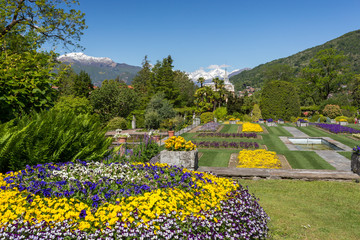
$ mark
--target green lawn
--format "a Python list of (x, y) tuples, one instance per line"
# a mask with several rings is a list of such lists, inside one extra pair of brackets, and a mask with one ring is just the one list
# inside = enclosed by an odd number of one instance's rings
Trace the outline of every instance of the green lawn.
[(203, 153), (202, 157), (199, 160), (199, 166), (216, 167), (228, 167), (229, 160), (232, 153), (239, 153), (239, 150), (234, 150), (224, 149), (218, 150), (220, 149), (198, 149), (199, 153)]
[(237, 133), (238, 131), (238, 129), (239, 125), (233, 124), (226, 124), (222, 126), (224, 127), (219, 131), (222, 133)]
[(291, 134), (280, 125), (279, 124), (275, 127), (267, 127), (266, 125), (266, 127), (269, 132), (269, 134), (272, 134), (278, 136), (285, 136), (292, 137), (293, 135)]
[(250, 192), (260, 199), (259, 202), (271, 219), (269, 226), (270, 229), (271, 239), (320, 239), (353, 240), (360, 239), (360, 199), (360, 184), (352, 182), (302, 181), (284, 180), (238, 180), (244, 186), (248, 186)]
[[(263, 142), (268, 148), (268, 150), (273, 151), (279, 154), (285, 155), (285, 156), (292, 168), (297, 169), (327, 169), (334, 170), (335, 168), (313, 151), (290, 151), (280, 139), (277, 135), (270, 133), (274, 127), (265, 127), (269, 130), (269, 134), (263, 134)], [(283, 130), (288, 132), (285, 129)]]
[(319, 128), (313, 126), (309, 126), (307, 127), (297, 127), (299, 130), (312, 137), (329, 137), (346, 145), (352, 148), (353, 147), (359, 144), (359, 141), (352, 139), (346, 136), (350, 134), (334, 134), (329, 132), (325, 132), (325, 131)]

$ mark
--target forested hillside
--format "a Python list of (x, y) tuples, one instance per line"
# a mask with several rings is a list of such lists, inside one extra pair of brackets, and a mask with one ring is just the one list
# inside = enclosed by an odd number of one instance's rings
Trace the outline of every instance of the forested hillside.
[(348, 57), (347, 62), (349, 64), (351, 71), (356, 73), (360, 73), (360, 30), (355, 30), (357, 31), (350, 32), (342, 36), (315, 47), (307, 49), (303, 51), (288, 57), (275, 60), (258, 66), (250, 70), (244, 71), (239, 74), (234, 76), (229, 79), (235, 86), (235, 90), (241, 90), (245, 85), (249, 85), (255, 87), (261, 87), (263, 84), (266, 77), (266, 72), (275, 66), (283, 65), (287, 65), (294, 68), (292, 70), (294, 75), (297, 75), (301, 69), (309, 64), (310, 59), (314, 57), (317, 52), (324, 49), (333, 48), (344, 53)]

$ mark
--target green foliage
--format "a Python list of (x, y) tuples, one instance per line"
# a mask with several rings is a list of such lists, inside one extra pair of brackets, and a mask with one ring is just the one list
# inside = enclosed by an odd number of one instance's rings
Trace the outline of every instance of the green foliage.
[(333, 48), (320, 50), (310, 61), (309, 65), (301, 70), (302, 75), (300, 82), (302, 92), (305, 97), (310, 97), (315, 104), (320, 104), (321, 101), (328, 99), (329, 95), (340, 91), (339, 85), (346, 84), (348, 80), (347, 77), (348, 77), (347, 73), (348, 69), (345, 65), (346, 57), (343, 53), (339, 53)]
[(320, 106), (314, 105), (310, 106), (302, 106), (300, 107), (301, 111), (318, 111), (320, 110)]
[(4, 40), (8, 41), (11, 34), (15, 34), (18, 36), (28, 36), (30, 32), (32, 35), (32, 39), (38, 42), (44, 42), (48, 40), (52, 40), (55, 47), (60, 42), (67, 46), (72, 45), (76, 47), (80, 47), (76, 42), (80, 41), (80, 37), (86, 28), (84, 16), (85, 14), (73, 8), (80, 4), (78, 0), (64, 0), (60, 1), (56, 0), (39, 0), (37, 1), (0, 1), (0, 14), (1, 18), (0, 33), (0, 40)]
[(353, 117), (341, 116), (336, 116), (334, 120), (339, 122), (341, 119), (345, 119), (348, 123), (354, 123), (354, 118)]
[(73, 84), (74, 94), (76, 96), (84, 97), (88, 98), (89, 97), (89, 93), (92, 91), (94, 86), (93, 85), (90, 76), (85, 71), (81, 71), (76, 77)]
[(174, 88), (179, 90), (178, 96), (177, 97), (174, 101), (174, 106), (179, 107), (188, 106), (188, 107), (192, 106), (195, 98), (194, 97), (195, 92), (197, 87), (195, 85), (193, 81), (189, 78), (187, 73), (178, 70), (174, 71), (175, 76), (174, 77)]
[(260, 104), (261, 113), (264, 119), (268, 119), (271, 118), (276, 119), (280, 118), (285, 120), (289, 120), (292, 116), (296, 117), (300, 115), (300, 107), (299, 98), (292, 83), (276, 80), (278, 81), (273, 81), (266, 84), (263, 89), (261, 97)]
[(108, 155), (111, 142), (111, 138), (105, 139), (106, 129), (101, 128), (101, 124), (96, 117), (88, 114), (77, 114), (72, 111), (59, 111), (51, 110), (24, 116), (0, 125), (0, 171), (3, 172), (10, 170), (14, 171), (24, 169), (26, 165), (32, 165), (52, 162), (54, 163), (72, 161), (79, 159), (86, 161), (94, 160), (98, 160)]
[[(175, 112), (169, 100), (165, 99), (165, 95), (163, 93), (159, 93), (155, 95), (154, 95), (151, 99), (147, 106), (145, 116), (145, 124), (147, 127), (154, 128), (158, 128), (163, 120), (166, 119), (175, 117)], [(156, 121), (155, 117), (159, 118)]]
[(204, 112), (206, 113), (202, 113), (200, 116), (200, 120), (202, 124), (205, 124), (214, 120), (214, 113), (212, 112)]
[(332, 119), (334, 119), (336, 117), (341, 115), (341, 110), (339, 106), (338, 105), (334, 105), (328, 104), (330, 105), (326, 105), (324, 109), (322, 111), (323, 114), (328, 117)]
[(227, 114), (227, 110), (226, 107), (221, 107), (217, 108), (214, 112), (214, 116), (219, 120), (224, 120)]
[(122, 130), (127, 129), (127, 123), (126, 119), (125, 119), (121, 117), (116, 117), (112, 119), (108, 122), (107, 127), (109, 130), (124, 129)]
[(52, 73), (55, 67), (55, 60), (56, 54), (52, 52), (48, 53), (41, 53), (34, 50), (21, 53), (13, 53), (6, 51), (0, 51), (0, 121), (3, 122), (8, 121), (18, 115), (51, 107), (56, 97), (56, 91), (51, 87), (57, 84), (57, 79), (54, 73)]
[(124, 83), (112, 80), (108, 81), (104, 81), (101, 87), (92, 91), (90, 97), (90, 101), (93, 107), (95, 112), (99, 114), (102, 121), (105, 122), (115, 117), (127, 117), (131, 111), (137, 107), (138, 96), (133, 89), (129, 89), (127, 85)]
[(131, 128), (131, 122), (133, 118), (133, 114), (135, 116), (136, 122), (136, 128), (141, 128), (145, 127), (145, 110), (141, 110), (137, 109), (138, 110), (133, 110), (128, 116), (126, 119), (127, 121), (128, 127), (127, 127), (128, 129)]
[(204, 86), (204, 87), (197, 89), (194, 95), (194, 103), (196, 106), (196, 111), (197, 113), (201, 113), (209, 111), (213, 111), (215, 107), (216, 102), (215, 101), (216, 95), (215, 97), (215, 92), (208, 86)]
[(161, 121), (159, 113), (156, 111), (147, 111), (145, 115), (145, 123), (144, 123), (146, 128), (151, 129), (158, 129), (160, 126)]
[(252, 122), (253, 121), (255, 122), (262, 118), (261, 112), (260, 108), (258, 104), (254, 104), (253, 110), (252, 114), (253, 113), (251, 120), (252, 118)]
[(140, 107), (141, 109), (145, 109), (147, 104), (149, 101), (152, 94), (152, 82), (153, 74), (151, 71), (151, 66), (147, 58), (147, 56), (146, 55), (143, 61), (141, 70), (140, 70), (134, 78), (132, 82), (133, 87), (140, 97)]
[(77, 114), (83, 114), (92, 113), (93, 109), (88, 99), (84, 97), (79, 97), (69, 96), (63, 95), (65, 96), (61, 96), (55, 104), (54, 109), (58, 111), (67, 111), (72, 110)]

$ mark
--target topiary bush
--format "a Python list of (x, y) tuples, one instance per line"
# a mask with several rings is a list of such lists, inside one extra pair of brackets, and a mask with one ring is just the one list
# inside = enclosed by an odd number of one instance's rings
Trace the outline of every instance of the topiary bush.
[(280, 118), (285, 120), (289, 120), (293, 117), (297, 117), (301, 115), (299, 97), (295, 88), (293, 84), (289, 82), (281, 81), (277, 80), (268, 82), (263, 88), (260, 100), (260, 108), (263, 119), (269, 119), (271, 118), (276, 119)]
[(123, 129), (127, 129), (127, 123), (126, 119), (125, 119), (121, 117), (116, 117), (114, 118), (109, 121), (107, 125), (109, 131), (110, 130)]
[(202, 113), (200, 117), (200, 119), (201, 123), (205, 124), (209, 122), (214, 120), (214, 116), (213, 112), (204, 112), (206, 113)]
[(65, 111), (72, 110), (77, 114), (84, 114), (91, 113), (93, 112), (93, 108), (89, 100), (85, 97), (68, 96), (64, 95), (65, 96), (61, 96), (55, 104), (54, 109), (58, 111)]
[(254, 104), (253, 111), (252, 110), (253, 114), (251, 118), (252, 120), (253, 121), (255, 122), (262, 118), (261, 111), (258, 104)]
[(79, 159), (86, 161), (101, 159), (109, 155), (109, 147), (111, 143), (111, 138), (105, 138), (106, 128), (102, 128), (100, 121), (97, 117), (89, 114), (76, 114), (73, 110), (63, 111), (49, 110), (15, 119), (0, 126), (0, 172), (13, 171), (24, 169), (26, 165), (33, 165), (51, 162), (54, 163), (72, 161)]
[(160, 127), (161, 119), (159, 113), (155, 111), (150, 111), (145, 114), (145, 123), (144, 123), (146, 128), (151, 129), (158, 129)]
[(324, 115), (332, 119), (336, 118), (336, 117), (341, 115), (341, 110), (339, 106), (337, 105), (335, 105), (329, 104), (325, 106), (322, 112), (323, 114)]
[(215, 117), (219, 120), (224, 120), (227, 114), (227, 110), (226, 107), (220, 107), (218, 108), (213, 112)]

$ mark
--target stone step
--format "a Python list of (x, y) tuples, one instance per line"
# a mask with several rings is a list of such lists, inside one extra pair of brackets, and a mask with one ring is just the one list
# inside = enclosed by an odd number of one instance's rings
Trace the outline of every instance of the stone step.
[(327, 170), (320, 170), (298, 169), (285, 170), (283, 169), (271, 169), (249, 168), (233, 168), (211, 167), (207, 167), (201, 166), (196, 170), (202, 172), (212, 172), (218, 176), (236, 178), (255, 178), (278, 179), (292, 179), (315, 180), (346, 180), (350, 181), (355, 180), (360, 181), (360, 176), (354, 173), (349, 171)]

